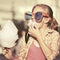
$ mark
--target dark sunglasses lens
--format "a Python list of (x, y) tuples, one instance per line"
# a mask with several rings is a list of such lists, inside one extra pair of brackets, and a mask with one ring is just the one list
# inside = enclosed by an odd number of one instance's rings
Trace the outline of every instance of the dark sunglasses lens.
[(31, 16), (26, 15), (25, 18), (26, 20), (30, 20)]
[(35, 19), (38, 20), (40, 20), (42, 16), (42, 13), (41, 12), (37, 12), (35, 15)]
[(26, 13), (25, 15), (25, 19), (28, 20), (30, 20), (32, 16), (31, 14)]

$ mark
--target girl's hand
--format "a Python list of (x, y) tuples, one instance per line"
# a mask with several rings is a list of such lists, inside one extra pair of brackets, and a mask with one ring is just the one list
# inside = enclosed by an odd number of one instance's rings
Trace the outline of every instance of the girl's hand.
[(37, 38), (40, 33), (39, 28), (38, 30), (37, 26), (30, 25), (29, 28), (28, 34), (29, 34), (34, 37)]

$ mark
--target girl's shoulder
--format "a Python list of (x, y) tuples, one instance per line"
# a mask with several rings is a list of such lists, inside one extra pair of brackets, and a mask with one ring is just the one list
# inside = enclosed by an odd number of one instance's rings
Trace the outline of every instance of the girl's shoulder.
[(55, 30), (54, 29), (52, 35), (56, 36), (60, 36), (59, 32)]

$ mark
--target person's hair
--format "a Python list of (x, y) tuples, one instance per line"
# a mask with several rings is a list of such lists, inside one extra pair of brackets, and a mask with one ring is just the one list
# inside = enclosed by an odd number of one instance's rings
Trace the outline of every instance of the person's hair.
[(14, 23), (18, 30), (18, 37), (21, 38), (22, 36), (21, 32), (24, 31), (28, 30), (27, 29), (25, 22), (26, 21), (20, 20), (21, 21), (15, 20), (13, 20)]
[(57, 31), (58, 31), (58, 23), (54, 17), (53, 20), (51, 24), (51, 28)]
[(49, 10), (47, 12), (50, 17), (53, 18), (53, 12), (51, 8), (52, 7), (47, 6), (49, 5), (42, 4), (38, 4), (34, 6), (32, 10), (32, 13), (36, 7), (40, 7), (44, 9), (45, 9)]

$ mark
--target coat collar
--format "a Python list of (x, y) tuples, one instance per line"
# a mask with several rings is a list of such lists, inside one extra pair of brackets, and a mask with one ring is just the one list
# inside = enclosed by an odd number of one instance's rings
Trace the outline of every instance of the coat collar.
[(48, 35), (50, 32), (50, 34), (54, 32), (54, 30), (49, 28), (47, 28), (45, 32), (45, 35)]

